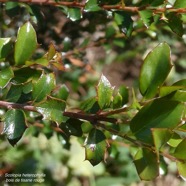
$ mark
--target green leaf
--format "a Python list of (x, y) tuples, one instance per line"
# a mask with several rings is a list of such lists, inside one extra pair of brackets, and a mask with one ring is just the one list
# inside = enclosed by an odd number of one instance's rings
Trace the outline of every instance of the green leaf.
[(63, 111), (65, 110), (66, 104), (64, 101), (59, 99), (53, 98), (49, 97), (51, 98), (49, 98), (45, 101), (38, 103), (35, 105), (37, 111), (43, 115), (43, 119), (46, 120), (48, 120), (56, 122), (58, 124), (62, 123), (62, 122), (66, 120), (64, 120)]
[(14, 76), (14, 75), (13, 71), (11, 67), (7, 67), (9, 68), (6, 68), (0, 71), (0, 88), (5, 88), (10, 81)]
[(131, 121), (130, 126), (131, 130), (137, 138), (147, 143), (153, 144), (153, 142), (151, 133), (151, 129), (154, 128), (165, 128), (172, 129), (176, 127), (180, 122), (183, 114), (184, 106), (183, 104), (176, 101), (167, 100), (162, 98), (161, 99), (157, 99), (146, 105), (137, 113)]
[(176, 8), (186, 8), (186, 1), (182, 0), (176, 0), (173, 7)]
[(16, 103), (19, 99), (21, 97), (23, 85), (11, 85), (11, 86), (6, 96), (6, 101), (11, 102), (15, 102)]
[(122, 97), (122, 105), (123, 105), (127, 103), (128, 103), (129, 99), (129, 93), (128, 88), (122, 85), (122, 86), (119, 87), (119, 92)]
[(11, 51), (12, 47), (11, 38), (0, 38), (0, 60), (6, 58), (10, 51)]
[(37, 47), (37, 40), (36, 33), (33, 27), (30, 22), (26, 22), (22, 27), (21, 26), (18, 32), (17, 40), (15, 46), (15, 50), (14, 57), (16, 66), (17, 65), (24, 65), (26, 61), (30, 58), (36, 49)]
[(186, 160), (186, 155), (185, 157), (186, 153), (186, 147), (185, 149), (186, 143), (186, 138), (184, 139), (180, 142), (176, 148), (174, 154), (173, 152), (173, 156), (174, 156), (179, 159), (184, 160)]
[(178, 36), (182, 37), (182, 36), (184, 33), (183, 25), (183, 21), (181, 20), (181, 16), (173, 12), (169, 13), (166, 17), (168, 18), (168, 24), (172, 31), (178, 35)]
[(133, 20), (131, 19), (131, 15), (123, 11), (115, 11), (114, 14), (114, 19), (116, 22), (116, 23), (120, 29), (122, 33), (124, 33), (127, 37), (131, 37), (130, 36), (133, 30)]
[(119, 92), (114, 96), (113, 103), (113, 109), (119, 108), (122, 107), (122, 97), (120, 93)]
[(157, 158), (157, 156), (154, 152), (150, 151), (147, 149), (139, 149), (134, 158), (134, 163), (135, 165), (140, 178), (143, 180), (151, 180), (155, 178), (159, 175), (159, 166)]
[(166, 96), (178, 90), (180, 90), (185, 89), (186, 91), (186, 86), (162, 86), (160, 89), (160, 93), (159, 93), (161, 97)]
[(177, 161), (177, 166), (180, 177), (184, 179), (185, 181), (186, 177), (186, 162), (181, 162)]
[(68, 13), (67, 17), (71, 19), (72, 21), (76, 21), (82, 18), (81, 9), (79, 8), (68, 8)]
[(139, 11), (139, 14), (144, 24), (147, 28), (153, 23), (153, 12), (150, 10), (141, 10), (143, 11)]
[(105, 140), (106, 138), (102, 131), (101, 131), (97, 129), (93, 128), (90, 132), (86, 140), (85, 141), (85, 153), (86, 157), (85, 159), (87, 160), (94, 166), (98, 164), (103, 160), (104, 160), (104, 156), (107, 148), (107, 144)]
[(34, 82), (33, 83), (33, 89), (32, 96), (35, 102), (38, 102), (43, 100), (46, 96), (50, 94), (50, 93), (54, 88), (56, 83), (55, 82), (55, 78), (53, 73), (49, 73), (51, 74), (42, 74), (38, 81)]
[(186, 88), (186, 79), (181, 79), (183, 80), (180, 80), (174, 83), (172, 86), (185, 86)]
[(60, 88), (55, 92), (54, 92), (53, 96), (62, 100), (67, 100), (67, 99), (69, 95), (69, 90), (67, 86), (65, 85), (64, 85), (60, 86)]
[(165, 43), (161, 43), (148, 54), (144, 61), (143, 65), (141, 69), (140, 77), (139, 81), (140, 85), (140, 91), (142, 95), (146, 98), (151, 98), (156, 95), (157, 92), (160, 85), (161, 86), (163, 84), (171, 69), (172, 68), (170, 56), (170, 50), (169, 46)]
[(32, 80), (38, 79), (41, 76), (42, 72), (41, 70), (36, 70), (29, 67), (25, 67), (27, 68), (20, 68), (14, 71), (14, 78), (12, 79), (12, 83), (15, 84), (21, 84), (26, 83)]
[(92, 12), (101, 10), (101, 6), (100, 8), (98, 4), (97, 5), (97, 0), (87, 0), (86, 3), (84, 10), (86, 12)]
[(98, 85), (97, 88), (98, 103), (101, 109), (103, 109), (109, 107), (110, 105), (113, 92), (113, 88), (107, 78), (103, 75), (101, 77)]
[(171, 137), (173, 133), (170, 129), (154, 128), (153, 130), (152, 128), (152, 133), (154, 141), (154, 143), (156, 151), (158, 158), (159, 160), (159, 152), (162, 147), (168, 142)]
[(83, 122), (77, 119), (69, 118), (71, 119), (68, 119), (65, 123), (61, 124), (60, 128), (65, 132), (65, 135), (69, 136), (71, 135), (81, 137), (83, 133), (82, 130), (81, 126)]
[(27, 127), (26, 125), (25, 116), (24, 112), (21, 110), (12, 109), (8, 111), (7, 111), (5, 115), (4, 126), (3, 130), (3, 134), (5, 134), (7, 138), (10, 143), (10, 144), (14, 146), (20, 139), (24, 133)]
[(49, 47), (48, 53), (47, 54), (47, 58), (48, 60), (52, 60), (54, 57), (56, 53), (56, 51), (55, 47), (53, 43), (51, 43)]

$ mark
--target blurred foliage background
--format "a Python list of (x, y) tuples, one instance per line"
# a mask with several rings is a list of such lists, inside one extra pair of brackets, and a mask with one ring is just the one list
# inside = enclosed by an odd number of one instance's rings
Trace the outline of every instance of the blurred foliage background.
[[(170, 75), (167, 84), (173, 83), (181, 78), (186, 77), (186, 40), (185, 25), (184, 26), (184, 35), (180, 37), (173, 33), (168, 26), (163, 24), (164, 20), (160, 18), (147, 29), (137, 15), (132, 16), (133, 21), (134, 19), (133, 30), (130, 37), (126, 37), (121, 31), (116, 23), (117, 20), (110, 14), (103, 11), (97, 12), (85, 12), (83, 18), (76, 21), (73, 20), (73, 15), (68, 15), (68, 11), (64, 7), (56, 8), (58, 7), (33, 5), (29, 6), (23, 3), (10, 2), (6, 4), (0, 3), (0, 37), (11, 37), (16, 38), (18, 28), (28, 20), (32, 22), (36, 30), (38, 39), (40, 46), (36, 52), (35, 57), (42, 56), (47, 50), (50, 44), (53, 43), (58, 51), (62, 53), (63, 59), (64, 70), (58, 72), (58, 81), (66, 84), (71, 93), (67, 103), (75, 108), (78, 106), (79, 101), (95, 95), (95, 86), (102, 73), (108, 78), (113, 86), (125, 85), (133, 88), (137, 92), (139, 70), (145, 55), (154, 47), (159, 43), (165, 41), (170, 45), (172, 52), (172, 60), (175, 66)], [(80, 186), (124, 186), (129, 185), (133, 186), (158, 185), (181, 186), (186, 185), (183, 181), (178, 178), (174, 163), (169, 164), (170, 174), (164, 177), (161, 177), (151, 182), (140, 181), (137, 175), (136, 171), (129, 153), (128, 145), (123, 142), (116, 144), (113, 137), (111, 150), (112, 152), (106, 163), (101, 163), (94, 167), (87, 161), (84, 161), (84, 157), (83, 138), (80, 142), (76, 137), (72, 137), (67, 145), (59, 132), (51, 131), (46, 125), (44, 128), (34, 127), (30, 127), (24, 135), (22, 139), (14, 148), (7, 142), (1, 134), (0, 139), (0, 174), (7, 173), (43, 173), (46, 175), (44, 183), (36, 183), (33, 185)], [(15, 184), (7, 183), (0, 177), (1, 184), (8, 185), (17, 185)], [(18, 183), (18, 185), (28, 185), (29, 183)], [(0, 110), (0, 115), (3, 116), (4, 112)], [(186, 18), (182, 17), (185, 24), (186, 23)], [(133, 5), (139, 1), (132, 1)], [(1, 69), (5, 65), (1, 63)]]

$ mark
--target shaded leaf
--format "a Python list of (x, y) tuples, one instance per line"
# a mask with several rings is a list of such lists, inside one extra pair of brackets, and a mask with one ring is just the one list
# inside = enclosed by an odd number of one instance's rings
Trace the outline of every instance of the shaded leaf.
[(10, 102), (15, 102), (16, 103), (19, 99), (21, 96), (23, 85), (11, 85), (11, 86), (6, 96), (6, 100)]
[(53, 59), (54, 55), (55, 57), (56, 51), (55, 47), (53, 43), (52, 42), (49, 46), (49, 49), (47, 55), (47, 59), (49, 60)]
[(22, 27), (21, 26), (18, 32), (17, 39), (15, 46), (15, 50), (14, 57), (16, 66), (17, 65), (24, 65), (26, 61), (30, 58), (36, 49), (37, 47), (37, 40), (36, 33), (33, 27), (30, 22), (26, 22)]
[(90, 132), (85, 142), (85, 153), (86, 157), (85, 159), (87, 160), (94, 166), (98, 164), (103, 160), (104, 160), (104, 156), (107, 148), (106, 138), (102, 131), (101, 131), (97, 129), (93, 128)]
[(144, 61), (142, 68), (141, 68), (139, 84), (140, 82), (140, 91), (142, 95), (146, 98), (152, 98), (156, 94), (159, 87), (160, 86), (163, 84), (171, 69), (172, 68), (170, 56), (170, 50), (169, 46), (165, 43), (161, 43), (148, 54)]
[(176, 127), (180, 122), (183, 114), (184, 106), (183, 104), (176, 101), (172, 101), (164, 99), (157, 99), (146, 105), (137, 113), (131, 121), (130, 126), (131, 130), (137, 138), (147, 143), (149, 143), (153, 144), (152, 136), (151, 133), (151, 129), (154, 128), (165, 128), (172, 129)]
[(113, 103), (113, 109), (119, 108), (122, 107), (122, 97), (120, 93), (119, 92), (114, 96), (113, 101), (112, 105)]
[(33, 83), (33, 89), (32, 96), (34, 100), (34, 101), (38, 102), (43, 100), (46, 96), (50, 94), (50, 92), (54, 89), (55, 85), (55, 78), (53, 73), (49, 73), (51, 74), (42, 74), (38, 81), (34, 82)]
[(168, 19), (168, 24), (172, 31), (178, 35), (178, 36), (182, 37), (183, 33), (184, 33), (183, 24), (182, 19), (181, 21), (181, 16), (173, 12), (171, 13), (170, 13), (166, 16)]
[(159, 175), (159, 166), (157, 158), (157, 156), (154, 152), (150, 151), (147, 149), (139, 149), (134, 158), (134, 163), (135, 165), (140, 178), (143, 180), (151, 180), (155, 178)]
[(101, 77), (98, 85), (97, 88), (98, 103), (101, 109), (103, 109), (109, 107), (110, 105), (113, 92), (113, 88), (107, 78), (103, 75)]
[(71, 119), (69, 119), (59, 127), (64, 131), (67, 136), (73, 135), (74, 136), (78, 136), (78, 137), (82, 136), (83, 133), (82, 130), (81, 126), (83, 122), (77, 119), (69, 118)]
[(116, 22), (122, 33), (123, 33), (128, 37), (130, 36), (133, 30), (133, 20), (131, 19), (131, 15), (123, 11), (115, 11), (114, 14), (114, 19)]
[(129, 93), (128, 88), (122, 85), (122, 86), (119, 87), (119, 92), (122, 97), (122, 105), (123, 105), (127, 103), (128, 103), (129, 99)]
[(65, 119), (63, 115), (63, 111), (65, 110), (66, 104), (64, 101), (58, 99), (52, 98), (51, 97), (49, 98), (45, 101), (39, 103), (35, 105), (37, 111), (43, 115), (43, 119), (46, 120), (50, 120), (56, 122), (58, 124), (59, 124), (66, 120)]
[(25, 116), (24, 112), (21, 110), (12, 109), (8, 111), (7, 111), (5, 115), (4, 123), (3, 134), (5, 134), (7, 138), (10, 143), (10, 144), (14, 146), (20, 139), (24, 133), (27, 127), (26, 125)]
[(12, 47), (11, 38), (0, 38), (0, 60), (6, 58), (10, 51), (11, 51)]
[(184, 181), (186, 178), (186, 162), (179, 162), (178, 160), (177, 165), (178, 171), (181, 178), (183, 178)]
[(86, 12), (90, 12), (97, 11), (101, 10), (101, 6), (100, 8), (98, 4), (97, 5), (97, 0), (87, 0), (86, 3), (84, 10)]
[(65, 84), (61, 86), (60, 87), (57, 91), (53, 93), (53, 96), (62, 100), (67, 100), (67, 99), (69, 95), (69, 89), (68, 88)]
[(147, 28), (153, 23), (153, 12), (150, 10), (141, 10), (143, 11), (139, 11), (139, 14), (144, 24)]
[(14, 76), (14, 73), (11, 67), (7, 67), (9, 68), (6, 68), (0, 71), (0, 88), (5, 88), (10, 81)]

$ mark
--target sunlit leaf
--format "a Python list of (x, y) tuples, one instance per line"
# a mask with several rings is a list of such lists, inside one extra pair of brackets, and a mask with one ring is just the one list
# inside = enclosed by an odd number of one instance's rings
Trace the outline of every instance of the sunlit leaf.
[(166, 79), (172, 67), (171, 63), (170, 54), (170, 50), (169, 46), (165, 43), (161, 43), (148, 54), (144, 61), (144, 63), (141, 69), (139, 84), (140, 82), (140, 90), (142, 95), (146, 98), (151, 98), (156, 95), (157, 91), (158, 91), (158, 87), (162, 85)]
[(15, 50), (14, 57), (16, 66), (17, 65), (24, 65), (27, 60), (32, 56), (37, 47), (37, 40), (36, 33), (33, 27), (30, 22), (26, 22), (22, 27), (21, 26), (18, 32), (17, 39), (15, 46)]
[(50, 92), (54, 89), (55, 85), (55, 78), (53, 73), (48, 73), (50, 74), (42, 74), (38, 81), (37, 81), (33, 83), (33, 88), (32, 96), (34, 100), (34, 101), (38, 102), (44, 99), (46, 96), (50, 94)]
[(10, 144), (14, 146), (20, 139), (24, 133), (27, 127), (26, 125), (25, 116), (24, 112), (22, 110), (18, 110), (12, 109), (8, 111), (7, 111), (5, 115), (4, 123), (3, 134), (5, 134), (7, 138), (10, 143)]
[(111, 99), (113, 92), (113, 88), (107, 78), (103, 75), (102, 75), (98, 85), (97, 88), (98, 103), (101, 109), (103, 109), (109, 107), (110, 103), (111, 103)]
[(106, 138), (102, 131), (101, 131), (97, 129), (93, 128), (90, 132), (85, 142), (85, 154), (86, 158), (85, 159), (87, 160), (94, 166), (98, 164), (103, 160), (104, 160), (104, 156), (107, 148)]
[(186, 162), (179, 162), (178, 160), (177, 165), (178, 171), (181, 178), (183, 178), (184, 182), (186, 178)]
[(72, 21), (76, 21), (82, 18), (81, 9), (79, 8), (68, 8), (68, 13), (67, 17), (71, 19)]
[(173, 6), (173, 7), (178, 8), (186, 8), (186, 1), (182, 0), (176, 0)]
[(139, 11), (140, 16), (144, 24), (147, 28), (151, 25), (152, 22), (153, 24), (153, 12), (150, 10), (141, 10), (143, 11)]
[(134, 158), (134, 163), (136, 167), (139, 177), (143, 180), (151, 180), (155, 178), (159, 175), (159, 166), (157, 158), (157, 155), (153, 152), (147, 149), (139, 149)]
[(131, 121), (130, 126), (131, 130), (136, 137), (144, 142), (153, 144), (152, 136), (151, 133), (151, 129), (154, 128), (163, 128), (172, 129), (176, 127), (180, 122), (183, 114), (184, 106), (183, 104), (176, 101), (172, 101), (164, 99), (157, 99), (146, 105), (139, 111)]
[(97, 3), (97, 0), (87, 0), (86, 3), (84, 10), (86, 12), (90, 12), (97, 11), (101, 10), (101, 9)]
[(9, 68), (6, 68), (0, 71), (0, 88), (5, 88), (9, 82), (14, 76), (14, 73), (11, 67), (7, 67)]
[(186, 160), (186, 155), (185, 157), (186, 151), (186, 147), (185, 149), (186, 142), (186, 138), (184, 139), (180, 142), (176, 148), (174, 153), (173, 154), (176, 158), (184, 160)]
[(37, 111), (43, 115), (43, 119), (46, 120), (54, 121), (58, 124), (59, 124), (64, 121), (65, 121), (65, 119), (63, 115), (63, 111), (65, 110), (66, 104), (64, 101), (54, 98), (50, 98), (52, 97), (49, 98), (45, 101), (39, 103), (35, 105)]

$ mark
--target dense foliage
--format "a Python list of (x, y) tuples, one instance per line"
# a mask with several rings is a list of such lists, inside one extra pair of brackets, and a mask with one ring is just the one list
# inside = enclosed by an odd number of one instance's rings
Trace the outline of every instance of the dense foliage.
[[(118, 180), (111, 179), (109, 184), (120, 183), (129, 184), (138, 179), (133, 166), (134, 162), (139, 178), (143, 180), (152, 180), (160, 175), (166, 175), (168, 171), (168, 165), (175, 161), (180, 178), (186, 179), (186, 103), (185, 55), (184, 51), (185, 41), (186, 2), (181, 0), (171, 1), (158, 0), (114, 1), (99, 0), (77, 1), (24, 1), (8, 2), (0, 0), (1, 5), (0, 19), (1, 23), (0, 54), (0, 114), (1, 124), (0, 128), (2, 132), (0, 150), (1, 154), (0, 173), (4, 176), (6, 172), (21, 173), (31, 173), (44, 172), (47, 176), (44, 184), (59, 183), (61, 179), (64, 185), (72, 185), (76, 183), (74, 175), (82, 176), (77, 171), (82, 170), (78, 167), (79, 160), (72, 160), (79, 154), (82, 158), (90, 162), (98, 170), (95, 174), (102, 175), (105, 169), (109, 175), (118, 175)], [(132, 66), (137, 66), (137, 72), (132, 79), (134, 83), (116, 82), (116, 87), (109, 79), (112, 74), (101, 73), (105, 65), (110, 65), (114, 60), (116, 64), (126, 63), (125, 68), (130, 67), (131, 73), (136, 70)], [(51, 178), (52, 172), (59, 164), (64, 175)], [(97, 61), (89, 61), (88, 52), (98, 55)], [(105, 54), (103, 58), (99, 57), (100, 52), (94, 53), (92, 49), (97, 47)], [(106, 184), (106, 179), (99, 179), (96, 185)], [(81, 146), (84, 146), (85, 156), (81, 152)], [(44, 136), (52, 143), (47, 146), (47, 139), (43, 140)], [(46, 168), (44, 158), (49, 159)], [(86, 177), (91, 174), (83, 172)], [(18, 166), (19, 162), (23, 166)], [(26, 166), (30, 166), (29, 171)], [(52, 164), (55, 168), (51, 168)]]

